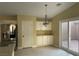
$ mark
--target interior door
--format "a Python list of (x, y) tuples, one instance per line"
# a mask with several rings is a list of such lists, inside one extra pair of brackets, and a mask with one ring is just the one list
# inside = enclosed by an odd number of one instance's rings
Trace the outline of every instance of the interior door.
[(33, 35), (33, 21), (29, 20), (27, 21), (22, 21), (22, 44), (23, 48), (30, 47), (32, 47), (32, 43)]

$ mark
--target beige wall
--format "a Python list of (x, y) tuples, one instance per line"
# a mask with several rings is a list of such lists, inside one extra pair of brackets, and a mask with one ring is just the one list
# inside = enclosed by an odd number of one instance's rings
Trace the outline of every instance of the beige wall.
[(35, 35), (36, 31), (35, 33), (35, 27), (36, 17), (24, 15), (18, 15), (17, 17), (18, 29), (18, 48), (22, 48), (22, 20), (32, 20), (34, 24), (33, 23), (34, 27), (34, 31), (33, 36), (34, 34), (33, 39), (33, 45), (37, 44), (36, 43), (35, 40), (36, 42), (36, 36), (35, 38), (36, 34)]
[(79, 3), (76, 4), (70, 8), (66, 10), (52, 18), (52, 24), (53, 22), (52, 26), (53, 30), (52, 28), (53, 31), (54, 41), (54, 46), (59, 47), (59, 21), (65, 19), (75, 17), (79, 16)]
[(12, 23), (16, 23), (17, 21), (17, 17), (15, 16), (0, 16), (0, 23), (10, 23), (8, 24)]
[(1, 24), (0, 26), (0, 44), (1, 42)]
[(15, 16), (0, 16), (0, 20), (6, 20), (4, 19), (9, 20), (16, 20), (18, 18)]

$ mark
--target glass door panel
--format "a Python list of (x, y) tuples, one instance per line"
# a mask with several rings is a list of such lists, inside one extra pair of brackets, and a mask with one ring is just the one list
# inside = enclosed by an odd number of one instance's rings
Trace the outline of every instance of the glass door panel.
[(67, 48), (68, 48), (68, 33), (69, 35), (68, 30), (68, 22), (62, 22), (62, 34), (61, 32), (62, 36), (62, 47)]
[(78, 52), (78, 51), (79, 45), (78, 47), (79, 41), (79, 21), (77, 20), (75, 21), (69, 21), (69, 49), (73, 51)]

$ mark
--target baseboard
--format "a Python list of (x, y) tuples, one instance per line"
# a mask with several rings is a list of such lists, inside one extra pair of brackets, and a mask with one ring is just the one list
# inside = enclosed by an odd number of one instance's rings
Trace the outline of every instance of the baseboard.
[(36, 48), (38, 46), (35, 45), (33, 46), (32, 47), (32, 48)]
[(53, 46), (51, 45), (45, 45), (41, 46), (36, 46), (38, 47), (42, 47)]
[[(31, 47), (27, 47), (30, 48), (34, 48), (41, 47), (45, 47), (50, 46), (59, 48), (57, 46), (53, 45), (47, 45), (39, 46), (35, 45)], [(18, 49), (23, 49), (23, 47), (18, 47)]]
[(22, 47), (18, 47), (18, 49), (24, 49)]
[(59, 48), (57, 45), (51, 45), (54, 47)]

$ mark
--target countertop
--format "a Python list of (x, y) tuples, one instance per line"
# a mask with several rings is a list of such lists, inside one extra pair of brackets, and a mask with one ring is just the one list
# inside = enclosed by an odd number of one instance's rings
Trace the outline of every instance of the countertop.
[(0, 56), (13, 56), (14, 55), (14, 51), (15, 43), (12, 43), (7, 46), (0, 47)]

